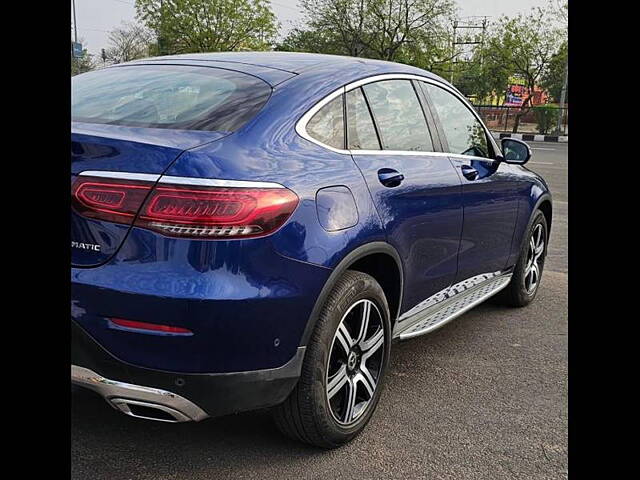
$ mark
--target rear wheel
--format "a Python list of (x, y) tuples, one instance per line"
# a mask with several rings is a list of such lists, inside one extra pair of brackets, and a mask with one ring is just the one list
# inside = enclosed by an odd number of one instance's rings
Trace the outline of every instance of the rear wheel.
[(363, 430), (371, 417), (378, 403), (389, 358), (391, 333), (389, 309), (383, 290), (373, 277), (360, 272), (347, 271), (337, 283), (326, 301), (307, 348), (299, 382), (284, 403), (274, 408), (274, 418), (280, 430), (294, 439), (325, 448), (337, 447), (351, 440)]
[(509, 306), (520, 307), (528, 305), (535, 297), (540, 284), (547, 248), (548, 233), (546, 220), (544, 214), (538, 210), (535, 215), (520, 254), (518, 262), (515, 267), (510, 284), (496, 296), (497, 300)]

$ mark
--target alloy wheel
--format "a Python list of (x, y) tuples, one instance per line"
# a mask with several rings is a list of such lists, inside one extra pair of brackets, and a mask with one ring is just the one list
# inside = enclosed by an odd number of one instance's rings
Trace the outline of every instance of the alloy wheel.
[(527, 259), (524, 272), (524, 284), (527, 294), (532, 295), (538, 286), (542, 270), (542, 264), (545, 245), (545, 237), (543, 225), (541, 223), (537, 224), (532, 233), (529, 244), (527, 254)]
[(329, 353), (325, 384), (328, 405), (334, 419), (343, 426), (349, 426), (358, 421), (366, 411), (374, 396), (379, 381), (382, 368), (385, 336), (382, 317), (378, 308), (372, 300), (364, 299), (354, 303), (343, 316), (334, 335)]

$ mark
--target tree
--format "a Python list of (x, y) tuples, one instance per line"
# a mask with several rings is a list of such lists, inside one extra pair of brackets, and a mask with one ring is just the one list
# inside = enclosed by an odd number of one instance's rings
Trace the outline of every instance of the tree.
[(484, 62), (479, 47), (469, 62), (462, 62), (456, 65), (456, 77), (455, 86), (465, 95), (469, 97), (475, 97), (474, 103), (482, 102), (497, 92), (504, 92), (508, 81), (508, 72), (501, 66), (491, 62)]
[(504, 16), (500, 18), (488, 36), (483, 54), (487, 67), (502, 79), (507, 78), (512, 75), (518, 75), (524, 79), (527, 93), (515, 118), (513, 132), (517, 132), (521, 117), (530, 110), (534, 88), (538, 86), (549, 70), (552, 59), (557, 50), (562, 39), (561, 33), (550, 20), (546, 10), (537, 7), (530, 15), (520, 15), (510, 18)]
[(568, 0), (549, 0), (548, 7), (547, 7), (550, 14), (554, 19), (561, 24), (566, 33), (566, 28), (568, 24)]
[[(300, 4), (305, 14), (304, 26), (291, 32), (277, 48), (307, 51), (310, 46), (313, 51), (322, 51), (321, 48), (328, 48), (330, 53), (335, 53), (394, 61), (412, 62), (417, 61), (421, 64), (433, 63), (436, 57), (442, 53), (447, 37), (446, 27), (454, 12), (453, 0), (301, 0)], [(322, 40), (315, 46), (310, 44), (309, 40)]]
[(158, 40), (158, 51), (160, 55), (197, 52), (247, 50), (260, 50), (270, 48), (278, 29), (277, 19), (266, 0), (136, 0), (137, 17), (150, 29), (155, 32)]
[(116, 64), (130, 61), (149, 56), (154, 40), (153, 32), (142, 26), (132, 23), (123, 23), (122, 26), (113, 30), (109, 34), (109, 46), (104, 53), (105, 60)]
[(363, 53), (364, 47), (363, 41), (365, 34), (365, 19), (367, 7), (369, 0), (301, 0), (300, 5), (306, 18), (304, 37), (323, 38), (324, 42), (320, 45), (332, 45), (336, 53), (354, 56), (359, 56)]
[(377, 57), (386, 60), (393, 61), (400, 49), (414, 45), (419, 45), (422, 52), (426, 51), (440, 40), (448, 37), (447, 26), (453, 17), (454, 5), (451, 0), (372, 0), (369, 5), (372, 22), (368, 24), (369, 35), (366, 44), (369, 49), (375, 53)]
[[(71, 57), (71, 76), (74, 76), (78, 74), (87, 72), (95, 69), (97, 65), (95, 58), (91, 53), (90, 55), (85, 47), (82, 53), (83, 53), (82, 57), (77, 58)], [(83, 43), (83, 39), (80, 39), (80, 43)]]
[(343, 54), (344, 52), (332, 32), (312, 30), (296, 27), (291, 30), (287, 35), (274, 49), (278, 51), (288, 51), (333, 54)]
[[(562, 89), (564, 85), (565, 77), (565, 72), (568, 56), (568, 43), (564, 42), (559, 49), (558, 52), (553, 55), (550, 61), (549, 67), (546, 71), (544, 76), (541, 81), (541, 86), (547, 90), (554, 102), (559, 102), (561, 97)], [(568, 89), (565, 93), (565, 102), (568, 102)]]

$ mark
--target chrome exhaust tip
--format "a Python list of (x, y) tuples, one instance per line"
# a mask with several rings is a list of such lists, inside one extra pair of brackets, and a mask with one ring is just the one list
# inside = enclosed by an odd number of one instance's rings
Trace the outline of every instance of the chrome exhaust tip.
[(93, 371), (83, 367), (71, 365), (71, 380), (73, 384), (93, 390), (99, 394), (114, 408), (128, 415), (133, 417), (172, 423), (177, 423), (189, 421), (199, 421), (207, 418), (208, 414), (195, 404), (187, 399), (175, 393), (152, 387), (131, 384), (105, 378)]
[(191, 421), (191, 418), (175, 409), (162, 405), (152, 403), (119, 398), (106, 399), (114, 408), (127, 415), (137, 418), (172, 423), (177, 423)]

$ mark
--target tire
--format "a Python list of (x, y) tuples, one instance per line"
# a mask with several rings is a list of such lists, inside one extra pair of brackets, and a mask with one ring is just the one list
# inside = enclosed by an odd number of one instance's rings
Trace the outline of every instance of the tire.
[[(296, 440), (323, 448), (336, 448), (354, 439), (367, 425), (379, 401), (389, 360), (391, 337), (391, 330), (389, 308), (383, 290), (373, 277), (357, 271), (346, 271), (333, 288), (324, 305), (307, 347), (299, 381), (287, 399), (273, 409), (273, 417), (278, 428), (286, 435)], [(369, 313), (366, 331), (362, 332), (364, 313), (367, 309)]]
[[(545, 259), (547, 251), (548, 239), (548, 229), (546, 219), (543, 213), (538, 209), (534, 215), (533, 221), (527, 233), (520, 252), (518, 261), (514, 269), (513, 275), (509, 285), (496, 296), (496, 300), (503, 304), (513, 307), (524, 307), (533, 301), (539, 289)], [(534, 246), (539, 247), (537, 241), (539, 237), (542, 241), (542, 251), (536, 254), (537, 278), (532, 288), (530, 265), (531, 256), (532, 240)], [(539, 231), (542, 236), (538, 237)]]

